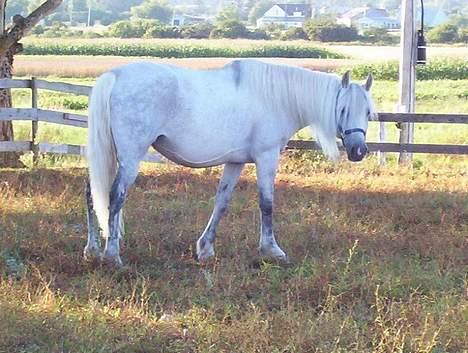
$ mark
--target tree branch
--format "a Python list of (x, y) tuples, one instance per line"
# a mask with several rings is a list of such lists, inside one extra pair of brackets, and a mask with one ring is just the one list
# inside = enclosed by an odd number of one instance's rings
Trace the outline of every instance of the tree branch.
[(12, 26), (7, 30), (5, 34), (0, 37), (0, 55), (3, 55), (10, 50), (10, 48), (14, 45), (28, 32), (42, 19), (50, 14), (61, 4), (63, 0), (47, 0), (22, 21), (16, 20)]

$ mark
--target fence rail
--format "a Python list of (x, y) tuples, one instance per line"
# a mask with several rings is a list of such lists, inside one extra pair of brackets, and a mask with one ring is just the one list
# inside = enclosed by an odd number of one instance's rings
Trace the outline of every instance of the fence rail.
[[(36, 135), (39, 121), (83, 128), (87, 128), (87, 117), (83, 115), (41, 109), (37, 109), (37, 90), (42, 89), (85, 96), (89, 96), (92, 87), (81, 85), (77, 85), (60, 82), (51, 82), (33, 78), (20, 80), (12, 79), (0, 79), (0, 88), (29, 88), (32, 92), (32, 108), (0, 108), (0, 121), (8, 121), (15, 120), (32, 121), (32, 141), (0, 141), (0, 152), (23, 152), (32, 151), (37, 159), (37, 153), (49, 153), (79, 155), (85, 156), (85, 147), (77, 145), (46, 143), (36, 143)], [(420, 153), (449, 154), (468, 154), (468, 145), (430, 144), (409, 144), (391, 143), (382, 141), (378, 143), (368, 142), (370, 152)], [(398, 113), (383, 112), (378, 114), (377, 121), (381, 122), (381, 129), (384, 122), (407, 123), (421, 123), (468, 124), (468, 114)], [(318, 150), (319, 146), (314, 141), (290, 140), (286, 149), (306, 150)], [(161, 162), (162, 158), (160, 154), (148, 152), (144, 160), (151, 162)], [(381, 141), (385, 132), (381, 130)]]

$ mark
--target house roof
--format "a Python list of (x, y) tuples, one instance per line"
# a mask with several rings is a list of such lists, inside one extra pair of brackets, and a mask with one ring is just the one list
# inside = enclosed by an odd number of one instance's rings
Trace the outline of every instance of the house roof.
[(280, 7), (287, 15), (288, 16), (293, 16), (295, 12), (301, 12), (302, 14), (306, 14), (311, 11), (311, 6), (307, 4), (275, 4), (275, 5)]
[(357, 18), (355, 17), (360, 17), (365, 16), (371, 18), (377, 18), (388, 17), (388, 12), (384, 9), (380, 8), (368, 7), (358, 7), (360, 8), (355, 8), (348, 11), (341, 15), (340, 18), (345, 19), (350, 19), (352, 20)]

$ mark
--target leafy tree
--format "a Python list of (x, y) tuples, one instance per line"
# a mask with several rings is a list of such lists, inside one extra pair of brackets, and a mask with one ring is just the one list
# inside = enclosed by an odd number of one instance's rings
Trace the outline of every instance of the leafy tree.
[(468, 27), (468, 17), (458, 15), (450, 18), (449, 23), (450, 23), (460, 28), (460, 27), (463, 28)]
[(444, 43), (455, 42), (458, 37), (458, 27), (453, 24), (449, 23), (445, 23), (435, 27), (428, 32), (427, 37), (429, 42), (438, 43)]
[(304, 29), (308, 36), (310, 40), (315, 40), (323, 42), (344, 42), (357, 40), (359, 38), (357, 30), (353, 27), (349, 27), (335, 23), (328, 19), (323, 19), (317, 20), (313, 19), (315, 20), (310, 20), (305, 23)]
[(222, 22), (217, 24), (215, 28), (211, 33), (210, 37), (215, 38), (232, 38), (230, 39), (239, 38), (248, 38), (248, 31), (245, 25), (240, 22), (240, 21), (236, 19), (226, 20)]
[(270, 40), (271, 38), (270, 34), (262, 28), (256, 28), (252, 31), (249, 31), (248, 35), (248, 39), (257, 40)]
[(268, 34), (270, 38), (270, 39), (274, 39), (276, 40), (281, 39), (282, 32), (283, 33), (286, 29), (287, 28), (283, 25), (281, 24), (269, 23), (271, 24), (267, 24), (264, 28), (265, 30)]
[(283, 40), (306, 40), (309, 38), (303, 29), (304, 28), (296, 27), (292, 27), (287, 30), (280, 35), (280, 39)]
[(139, 38), (143, 37), (149, 28), (160, 24), (160, 22), (156, 20), (137, 20), (131, 21), (127, 20), (123, 20), (114, 23), (110, 25), (105, 35), (112, 37), (125, 38)]
[(166, 25), (159, 23), (155, 23), (155, 24), (148, 26), (143, 36), (143, 37), (148, 38), (180, 38), (181, 34), (181, 30), (179, 28), (172, 26)]
[(387, 30), (383, 28), (369, 28), (364, 31), (362, 35), (362, 39), (367, 42), (375, 43), (378, 42), (382, 42), (387, 43), (392, 42), (393, 37), (389, 34)]
[(458, 31), (458, 42), (465, 43), (467, 43), (468, 45), (468, 28), (460, 28)]
[(172, 8), (163, 0), (147, 0), (140, 5), (131, 8), (131, 15), (137, 18), (148, 19), (155, 19), (160, 21), (164, 23), (169, 23), (172, 17)]
[(231, 5), (229, 5), (225, 7), (216, 15), (216, 23), (221, 23), (234, 20), (239, 22), (240, 20), (240, 15), (238, 10), (235, 6)]
[(261, 0), (257, 2), (256, 2), (254, 6), (251, 9), (248, 15), (248, 19), (249, 23), (254, 24), (256, 24), (257, 19), (263, 16), (266, 11), (267, 11), (273, 6), (274, 2), (270, 0)]
[(209, 38), (211, 32), (213, 31), (214, 27), (211, 23), (207, 22), (202, 22), (196, 24), (184, 26), (182, 29), (181, 37), (185, 38), (189, 38), (198, 39)]
[[(106, 33), (107, 36), (121, 38), (131, 38), (138, 37), (133, 26), (131, 21), (119, 21), (110, 25)], [(144, 32), (140, 35), (140, 37), (142, 36)]]

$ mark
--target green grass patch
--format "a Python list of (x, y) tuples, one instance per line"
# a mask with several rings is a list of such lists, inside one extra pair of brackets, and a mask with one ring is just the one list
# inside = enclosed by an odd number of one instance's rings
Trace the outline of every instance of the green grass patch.
[[(468, 59), (462, 59), (446, 58), (444, 59), (436, 59), (428, 60), (427, 65), (416, 65), (417, 76), (417, 80), (468, 80)], [(399, 63), (396, 61), (387, 61), (389, 62), (373, 63), (367, 63), (354, 65), (351, 67), (341, 69), (343, 72), (349, 68), (353, 77), (363, 79), (368, 76), (366, 75), (371, 72), (376, 80), (398, 80), (399, 76)]]
[(342, 55), (306, 42), (297, 43), (261, 41), (225, 41), (163, 40), (125, 40), (113, 39), (71, 40), (61, 39), (60, 41), (28, 38), (24, 43), (23, 55), (72, 55), (127, 56), (138, 57), (145, 56), (165, 58), (188, 58), (221, 57), (243, 58), (248, 57), (277, 57), (300, 58), (345, 58)]

